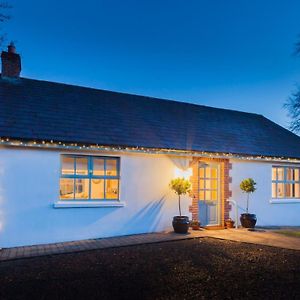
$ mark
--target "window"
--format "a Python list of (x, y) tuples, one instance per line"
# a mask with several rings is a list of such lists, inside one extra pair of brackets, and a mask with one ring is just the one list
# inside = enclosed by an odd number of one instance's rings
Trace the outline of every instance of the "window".
[(63, 155), (61, 159), (60, 194), (60, 200), (85, 200), (89, 201), (96, 200), (119, 200), (119, 183), (120, 179), (119, 174), (119, 158), (111, 157), (83, 156), (77, 156)]
[(300, 168), (295, 167), (277, 166), (272, 166), (272, 198), (300, 198)]
[(218, 167), (219, 166), (211, 164), (213, 165), (200, 164), (199, 169), (199, 200), (206, 200), (217, 201), (218, 199)]

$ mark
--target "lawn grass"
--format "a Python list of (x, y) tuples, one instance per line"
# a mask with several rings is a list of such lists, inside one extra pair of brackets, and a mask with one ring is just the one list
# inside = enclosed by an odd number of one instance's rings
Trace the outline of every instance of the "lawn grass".
[(289, 229), (291, 230), (282, 230), (274, 231), (277, 233), (282, 234), (287, 236), (300, 238), (300, 231), (299, 229), (295, 230)]

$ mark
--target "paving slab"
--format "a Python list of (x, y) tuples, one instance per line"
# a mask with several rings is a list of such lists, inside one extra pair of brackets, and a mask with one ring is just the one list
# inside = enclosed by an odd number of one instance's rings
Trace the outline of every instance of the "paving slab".
[(242, 228), (240, 229), (212, 230), (206, 231), (208, 237), (223, 239), (227, 240), (257, 244), (289, 249), (296, 250), (300, 250), (300, 238), (294, 237), (285, 236), (281, 234), (276, 233), (269, 229), (257, 229), (253, 231), (248, 231), (250, 230)]
[(142, 234), (108, 238), (93, 239), (69, 242), (48, 244), (7, 248), (0, 249), (0, 262), (10, 260), (20, 259), (38, 256), (52, 255), (66, 253), (70, 253), (108, 248), (120, 247), (143, 244), (164, 242), (171, 241), (190, 239), (207, 237), (227, 240), (257, 244), (296, 250), (300, 250), (300, 238), (286, 236), (276, 233), (269, 229), (266, 230), (260, 229), (254, 231), (250, 231), (246, 229), (235, 229), (209, 230), (201, 229), (197, 231), (192, 230), (187, 234), (177, 234), (171, 231), (165, 232)]

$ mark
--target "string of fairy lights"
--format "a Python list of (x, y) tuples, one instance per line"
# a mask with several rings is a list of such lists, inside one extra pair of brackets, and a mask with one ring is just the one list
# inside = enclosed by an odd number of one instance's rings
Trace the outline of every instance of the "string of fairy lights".
[(30, 141), (13, 139), (0, 137), (0, 145), (18, 147), (39, 148), (54, 149), (77, 150), (103, 151), (108, 152), (124, 152), (137, 153), (160, 154), (170, 155), (185, 156), (203, 157), (210, 158), (231, 158), (243, 160), (270, 161), (281, 162), (300, 163), (300, 159), (282, 157), (257, 155), (243, 155), (231, 153), (219, 152), (194, 151), (186, 150), (155, 148), (137, 147), (107, 146), (96, 144), (91, 144), (69, 143), (61, 141), (45, 140), (40, 141), (36, 140)]

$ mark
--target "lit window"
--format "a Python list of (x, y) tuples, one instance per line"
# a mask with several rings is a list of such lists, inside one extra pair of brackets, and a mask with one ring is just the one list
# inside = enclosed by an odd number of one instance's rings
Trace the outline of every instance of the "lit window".
[(219, 181), (219, 170), (217, 165), (211, 164), (213, 165), (208, 165), (201, 163), (200, 162), (199, 169), (199, 200), (204, 201), (206, 200), (211, 201), (218, 201), (219, 195), (218, 197)]
[(272, 169), (272, 198), (300, 198), (300, 168), (295, 167), (277, 166), (273, 166)]
[(60, 199), (63, 200), (119, 200), (119, 183), (120, 179), (119, 174), (119, 158), (109, 157), (79, 156), (63, 155), (61, 158), (60, 192)]

